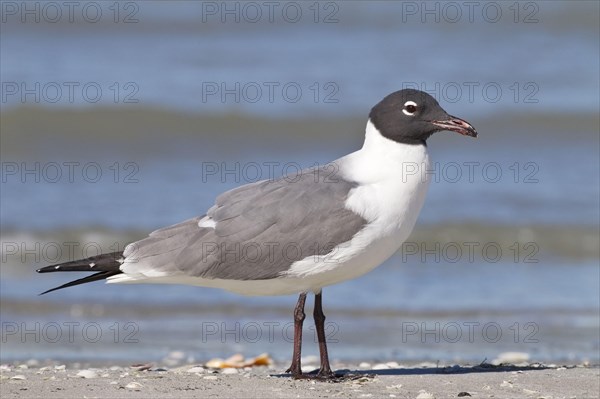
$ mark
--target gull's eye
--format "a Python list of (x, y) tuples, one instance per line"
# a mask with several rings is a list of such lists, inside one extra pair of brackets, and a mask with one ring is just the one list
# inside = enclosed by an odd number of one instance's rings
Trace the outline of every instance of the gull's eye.
[(411, 101), (407, 101), (404, 105), (402, 111), (405, 115), (412, 116), (414, 115), (417, 110), (417, 105), (415, 102)]

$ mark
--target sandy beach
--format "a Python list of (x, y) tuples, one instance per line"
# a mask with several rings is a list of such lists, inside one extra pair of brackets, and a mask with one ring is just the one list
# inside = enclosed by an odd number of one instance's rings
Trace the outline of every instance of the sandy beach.
[(199, 365), (192, 365), (170, 368), (152, 365), (89, 367), (77, 364), (69, 366), (53, 362), (35, 365), (19, 364), (2, 365), (0, 390), (1, 398), (177, 398), (181, 397), (224, 398), (327, 398), (331, 397), (350, 398), (416, 398), (420, 399), (465, 397), (482, 398), (597, 398), (600, 394), (600, 368), (596, 365), (506, 365), (494, 366), (489, 364), (441, 366), (429, 363), (407, 366), (393, 362), (387, 363), (333, 364), (338, 373), (352, 375), (340, 382), (326, 382), (311, 380), (294, 380), (280, 372), (285, 369), (285, 364), (239, 369), (212, 370)]

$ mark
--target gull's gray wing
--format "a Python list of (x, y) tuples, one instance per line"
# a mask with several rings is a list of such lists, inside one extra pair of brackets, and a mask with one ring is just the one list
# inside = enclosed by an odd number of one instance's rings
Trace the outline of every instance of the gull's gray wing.
[(348, 241), (367, 224), (363, 218), (345, 207), (346, 198), (355, 184), (342, 178), (337, 172), (337, 166), (333, 163), (317, 168), (304, 170), (297, 175), (262, 181), (245, 185), (224, 193), (216, 199), (216, 204), (208, 210), (207, 214), (151, 233), (149, 237), (130, 245), (124, 253), (128, 261), (120, 268), (127, 274), (141, 274), (148, 277), (159, 276), (182, 275), (215, 279), (252, 280), (276, 278), (296, 261), (312, 256), (325, 255), (338, 245)]

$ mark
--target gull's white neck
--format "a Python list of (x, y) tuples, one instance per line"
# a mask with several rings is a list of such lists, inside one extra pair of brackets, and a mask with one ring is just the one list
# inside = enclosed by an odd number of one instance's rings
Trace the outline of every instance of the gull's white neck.
[(369, 221), (382, 223), (384, 228), (400, 229), (407, 234), (413, 227), (424, 201), (429, 182), (429, 159), (426, 145), (415, 145), (396, 142), (382, 136), (369, 119), (367, 125), (364, 146), (359, 150), (339, 160), (340, 173), (347, 179), (357, 183), (357, 187), (351, 192), (347, 200), (346, 206), (359, 214)]
[(419, 145), (400, 143), (383, 137), (369, 119), (366, 126), (365, 141), (361, 149), (339, 160), (340, 170), (345, 177), (360, 184), (367, 184), (385, 180), (407, 180), (417, 167), (419, 176), (423, 166), (428, 166), (429, 160), (426, 145)]

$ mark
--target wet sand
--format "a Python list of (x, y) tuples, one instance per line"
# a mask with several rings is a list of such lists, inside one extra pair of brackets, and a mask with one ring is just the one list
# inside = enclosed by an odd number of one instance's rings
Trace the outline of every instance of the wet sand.
[(596, 365), (575, 365), (565, 366), (536, 364), (515, 366), (509, 365), (494, 366), (487, 364), (473, 366), (461, 365), (441, 367), (434, 364), (400, 365), (394, 362), (385, 364), (363, 363), (359, 365), (338, 363), (333, 365), (338, 372), (353, 375), (340, 382), (327, 382), (311, 380), (295, 380), (281, 373), (287, 365), (277, 364), (273, 366), (238, 369), (213, 370), (200, 366), (190, 365), (174, 368), (151, 365), (134, 367), (120, 366), (93, 368), (77, 365), (65, 366), (54, 362), (34, 365), (20, 364), (3, 365), (1, 371), (0, 396), (4, 398), (177, 398), (182, 397), (251, 398), (333, 398), (416, 398), (421, 399), (466, 397), (485, 398), (596, 398), (600, 396), (600, 368)]

